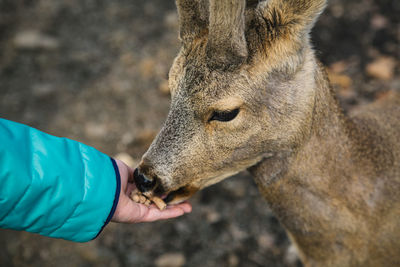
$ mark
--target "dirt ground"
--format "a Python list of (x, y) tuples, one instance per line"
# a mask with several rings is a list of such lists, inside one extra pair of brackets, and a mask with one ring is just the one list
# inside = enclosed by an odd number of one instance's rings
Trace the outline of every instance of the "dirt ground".
[[(177, 36), (177, 16), (173, 0), (85, 0), (0, 0), (0, 117), (28, 124), (52, 134), (81, 141), (111, 155), (125, 152), (138, 160), (164, 122), (169, 106), (169, 96), (166, 92), (166, 74), (179, 47)], [(110, 224), (95, 241), (83, 244), (51, 239), (32, 234), (0, 229), (0, 266), (247, 266), (300, 266), (284, 231), (263, 200), (249, 174), (242, 173), (196, 194), (191, 201), (195, 210), (189, 215), (168, 221), (148, 224), (126, 225)], [(322, 16), (312, 34), (318, 56), (326, 66), (340, 100), (347, 111), (358, 105), (362, 105), (382, 96), (390, 89), (400, 90), (400, 0), (331, 0), (328, 9)]]

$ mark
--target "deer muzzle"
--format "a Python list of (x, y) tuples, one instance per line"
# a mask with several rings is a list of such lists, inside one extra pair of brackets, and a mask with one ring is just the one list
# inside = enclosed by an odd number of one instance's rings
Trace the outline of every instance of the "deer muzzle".
[(142, 172), (140, 167), (135, 169), (134, 174), (134, 182), (138, 190), (142, 193), (147, 197), (151, 197), (158, 196), (163, 199), (167, 203), (172, 204), (176, 204), (186, 200), (191, 197), (191, 196), (200, 189), (194, 187), (188, 186), (190, 185), (180, 187), (176, 190), (166, 191), (161, 184), (159, 178), (152, 176), (152, 178)]

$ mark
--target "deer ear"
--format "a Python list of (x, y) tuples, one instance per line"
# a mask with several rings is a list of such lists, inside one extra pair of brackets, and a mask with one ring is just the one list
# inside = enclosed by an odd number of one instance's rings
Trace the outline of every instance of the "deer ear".
[(179, 19), (179, 37), (183, 43), (187, 43), (192, 41), (197, 37), (201, 35), (202, 31), (207, 30), (208, 20), (208, 8), (207, 1), (195, 0), (176, 0), (177, 7)]
[(228, 68), (239, 65), (246, 59), (248, 54), (245, 36), (245, 15), (244, 17), (246, 3), (245, 0), (210, 0), (209, 13), (209, 34), (206, 49), (207, 55), (209, 59), (209, 63), (215, 68)]
[(318, 17), (322, 12), (326, 6), (327, 0), (267, 0), (259, 3), (258, 8), (261, 12), (267, 26), (268, 35), (272, 38), (277, 38), (283, 35), (294, 37), (301, 37), (309, 33), (314, 25)]

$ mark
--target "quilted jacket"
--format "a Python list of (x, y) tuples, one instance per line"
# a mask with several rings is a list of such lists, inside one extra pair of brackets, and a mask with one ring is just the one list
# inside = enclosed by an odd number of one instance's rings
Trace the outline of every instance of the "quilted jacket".
[(97, 236), (112, 217), (118, 201), (120, 189), (120, 177), (115, 161), (108, 156), (91, 147), (75, 141), (50, 135), (30, 127), (0, 118), (0, 228), (5, 228), (28, 231), (51, 237), (60, 238), (80, 242), (89, 241)]

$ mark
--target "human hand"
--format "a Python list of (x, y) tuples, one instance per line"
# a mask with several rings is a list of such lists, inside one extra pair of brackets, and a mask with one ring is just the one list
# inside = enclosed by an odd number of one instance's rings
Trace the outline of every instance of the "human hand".
[(166, 219), (177, 217), (187, 213), (191, 212), (192, 208), (189, 203), (183, 203), (176, 205), (167, 206), (165, 210), (161, 211), (153, 204), (149, 207), (145, 205), (134, 202), (130, 199), (130, 194), (136, 187), (133, 181), (133, 170), (121, 161), (116, 159), (115, 160), (119, 170), (121, 179), (121, 189), (118, 204), (112, 219), (113, 222), (128, 223), (149, 222)]

